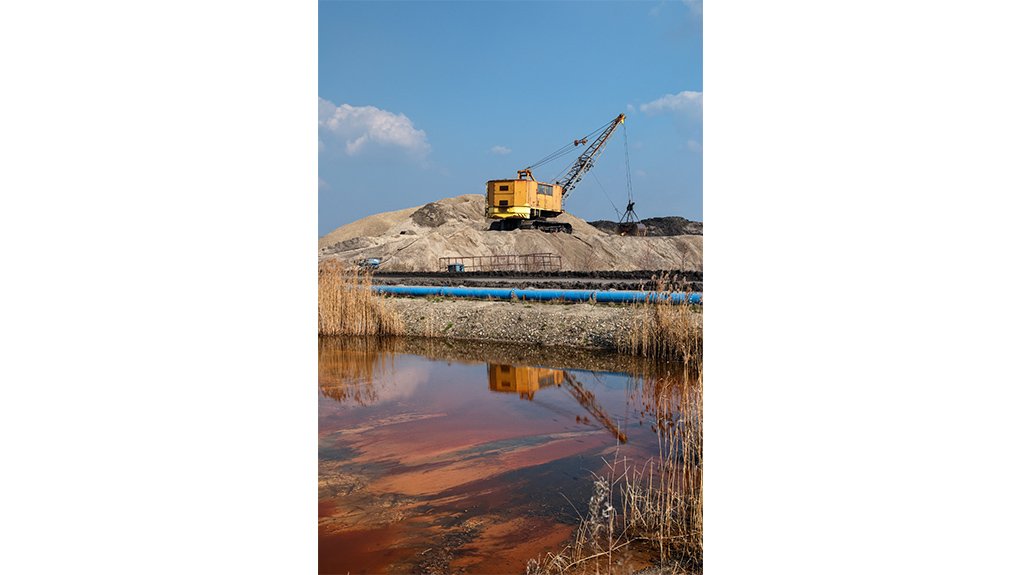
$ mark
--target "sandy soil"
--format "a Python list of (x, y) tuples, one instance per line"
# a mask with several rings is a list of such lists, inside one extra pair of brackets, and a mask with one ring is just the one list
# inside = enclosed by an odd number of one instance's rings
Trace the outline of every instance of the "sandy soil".
[(319, 240), (320, 258), (335, 258), (350, 262), (365, 258), (382, 258), (381, 271), (431, 271), (439, 269), (438, 258), (445, 257), (553, 253), (561, 256), (563, 269), (580, 271), (662, 269), (702, 270), (702, 236), (641, 237), (621, 237), (607, 234), (566, 212), (556, 219), (572, 224), (573, 234), (547, 233), (536, 230), (518, 230), (507, 232), (488, 231), (490, 221), (484, 217), (485, 197), (479, 194), (470, 194), (440, 200), (426, 205), (373, 215), (340, 227)]

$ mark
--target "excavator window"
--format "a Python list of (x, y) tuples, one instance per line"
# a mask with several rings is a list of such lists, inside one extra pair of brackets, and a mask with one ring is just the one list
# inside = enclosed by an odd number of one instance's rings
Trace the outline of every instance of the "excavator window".
[(499, 191), (507, 191), (509, 190), (509, 186), (507, 185), (502, 185), (500, 186), (499, 187)]

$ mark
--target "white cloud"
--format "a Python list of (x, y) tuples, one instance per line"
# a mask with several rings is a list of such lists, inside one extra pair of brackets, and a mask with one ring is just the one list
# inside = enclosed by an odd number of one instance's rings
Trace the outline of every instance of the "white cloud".
[(702, 152), (702, 144), (698, 141), (690, 139), (686, 144), (688, 149), (693, 152), (700, 153)]
[(644, 170), (640, 169), (635, 173), (640, 177), (645, 177), (647, 176), (647, 172)]
[(631, 104), (630, 103), (626, 105), (626, 111), (629, 113), (634, 113), (635, 111), (635, 107)]
[(371, 106), (352, 106), (348, 104), (335, 105), (330, 101), (319, 98), (320, 150), (324, 149), (324, 133), (343, 142), (345, 151), (349, 156), (357, 155), (370, 146), (389, 147), (396, 147), (417, 155), (425, 155), (430, 149), (425, 131), (414, 128), (413, 122), (403, 114), (397, 114)]
[(701, 118), (703, 101), (703, 93), (692, 91), (682, 91), (676, 94), (668, 94), (654, 101), (646, 103), (640, 105), (639, 109), (643, 112), (647, 114), (653, 115), (665, 112), (678, 112), (698, 114)]
[(510, 154), (512, 150), (509, 148), (504, 146), (496, 145), (491, 148), (490, 151), (491, 153), (499, 155), (505, 155)]

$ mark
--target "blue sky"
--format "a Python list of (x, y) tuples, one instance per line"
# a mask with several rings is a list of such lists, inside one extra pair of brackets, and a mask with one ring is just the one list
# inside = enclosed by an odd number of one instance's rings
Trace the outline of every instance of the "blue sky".
[[(634, 200), (639, 217), (677, 215), (702, 220), (702, 4), (696, 0), (665, 2), (319, 2), (319, 235), (372, 213), (404, 208), (466, 193), (484, 193), (486, 180), (515, 177), (516, 172), (625, 112)], [(586, 219), (616, 219), (627, 198), (624, 134), (619, 128), (598, 163), (566, 200), (565, 209)], [(572, 155), (537, 171), (537, 178), (550, 180), (576, 157)]]

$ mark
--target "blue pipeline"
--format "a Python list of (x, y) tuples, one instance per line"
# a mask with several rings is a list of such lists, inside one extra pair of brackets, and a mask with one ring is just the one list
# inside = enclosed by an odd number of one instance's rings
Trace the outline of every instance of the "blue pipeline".
[(413, 286), (372, 286), (375, 293), (408, 296), (433, 296), (446, 297), (489, 298), (506, 300), (515, 299), (531, 301), (556, 301), (611, 303), (667, 302), (677, 304), (686, 302), (693, 303), (701, 303), (701, 293), (664, 293), (644, 291), (565, 290), (545, 289), (474, 288), (452, 287)]

